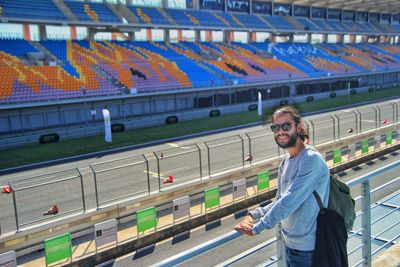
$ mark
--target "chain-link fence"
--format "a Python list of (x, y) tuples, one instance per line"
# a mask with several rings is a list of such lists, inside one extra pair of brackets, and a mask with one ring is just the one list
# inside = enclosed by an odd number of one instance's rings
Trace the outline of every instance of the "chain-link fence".
[(82, 176), (78, 169), (77, 168), (67, 170), (10, 181), (9, 184), (13, 191), (14, 210), (17, 230), (24, 226), (26, 226), (43, 221), (49, 220), (73, 213), (82, 213), (86, 210), (82, 180)]
[(244, 142), (243, 138), (239, 135), (234, 135), (236, 136), (227, 137), (209, 141), (205, 142), (204, 143), (207, 149), (208, 161), (208, 172), (210, 177), (222, 172), (245, 166), (244, 165)]
[(202, 163), (201, 152), (200, 147), (196, 144), (192, 145), (178, 146), (177, 147), (160, 151), (154, 152), (153, 153), (157, 160), (157, 171), (159, 190), (163, 188), (174, 186), (188, 182), (192, 182), (196, 180), (200, 180), (203, 178), (202, 169)]
[(90, 166), (94, 174), (95, 184), (96, 203), (98, 208), (105, 204), (123, 200), (132, 197), (140, 195), (146, 195), (150, 194), (150, 185), (148, 161), (144, 155), (132, 156), (108, 161), (92, 164)]

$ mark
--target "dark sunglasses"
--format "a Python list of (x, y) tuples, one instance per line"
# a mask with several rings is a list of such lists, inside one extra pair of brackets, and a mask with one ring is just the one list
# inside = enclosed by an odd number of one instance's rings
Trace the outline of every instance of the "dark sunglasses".
[(270, 127), (273, 133), (278, 133), (280, 129), (281, 129), (286, 132), (290, 131), (291, 127), (293, 123), (289, 122), (286, 122), (282, 124), (271, 124)]

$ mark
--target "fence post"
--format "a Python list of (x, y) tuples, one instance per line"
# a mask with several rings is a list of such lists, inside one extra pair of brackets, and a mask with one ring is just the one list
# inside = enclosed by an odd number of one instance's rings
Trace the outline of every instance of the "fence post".
[[(248, 133), (245, 133), (246, 137), (248, 138), (249, 146), (249, 155), (253, 156), (252, 155), (252, 141)], [(250, 165), (252, 161), (252, 160), (250, 157)]]
[(277, 266), (280, 267), (286, 267), (285, 248), (281, 231), (281, 223), (278, 223), (276, 227), (277, 249), (277, 259), (278, 257)]
[(358, 119), (359, 115), (359, 111), (357, 110), (355, 111), (351, 111), (355, 114), (356, 122), (355, 120), (356, 128), (356, 134), (357, 134), (361, 133), (359, 131), (359, 129), (360, 131), (359, 126), (361, 126), (361, 123)]
[(95, 191), (96, 205), (97, 209), (99, 208), (98, 193), (97, 178), (97, 174), (92, 165), (91, 163), (89, 166), (93, 172), (94, 178)]
[(338, 129), (337, 133), (338, 131), (338, 138), (339, 140), (341, 136), (340, 135), (340, 117), (339, 119), (338, 115), (334, 115), (334, 116), (337, 120), (338, 124), (337, 129)]
[(207, 158), (208, 162), (208, 170), (209, 178), (211, 178), (211, 173), (210, 158), (210, 149), (207, 143), (205, 141), (204, 143), (207, 149), (207, 153), (208, 159)]
[(380, 113), (377, 107), (373, 107), (373, 108), (375, 112), (375, 127), (376, 129), (380, 127)]
[(246, 166), (245, 165), (244, 156), (244, 141), (241, 135), (238, 135), (239, 139), (240, 137), (242, 148), (242, 167)]
[(150, 181), (149, 168), (149, 164), (148, 160), (145, 155), (146, 154), (142, 154), (143, 158), (144, 158), (146, 163), (146, 167), (148, 186), (148, 192), (150, 195), (151, 190)]
[(199, 169), (200, 175), (200, 179), (201, 181), (203, 177), (202, 174), (202, 163), (201, 150), (198, 144), (196, 142), (195, 145), (197, 147), (199, 154)]
[[(83, 209), (85, 213), (86, 211), (86, 207), (85, 198), (84, 191), (83, 178), (82, 174), (79, 170), (79, 168), (76, 168), (77, 171), (79, 175), (81, 184), (81, 186), (82, 199)], [(97, 191), (96, 192), (97, 194)]]
[(156, 153), (157, 152), (153, 152), (153, 153), (156, 158), (157, 162), (157, 166), (158, 180), (159, 192), (161, 192), (161, 183), (160, 178), (161, 180), (160, 173), (160, 166), (159, 159)]
[[(15, 195), (15, 189), (13, 189), (12, 193), (13, 197), (14, 209), (15, 218), (16, 226), (17, 233), (19, 230), (19, 223), (18, 216), (17, 205)], [(13, 188), (13, 186), (11, 182), (8, 183), (8, 184), (10, 188)]]
[(336, 138), (336, 133), (335, 118), (331, 115), (328, 116), (332, 119), (333, 123), (333, 139), (335, 142)]
[(363, 244), (362, 251), (362, 256), (364, 259), (364, 266), (372, 267), (371, 266), (371, 225), (370, 194), (370, 189), (369, 180), (367, 180), (362, 183), (361, 187), (362, 191), (361, 207), (362, 211), (361, 220), (361, 224), (364, 229), (362, 232), (362, 240)]
[(312, 143), (314, 147), (315, 145), (315, 129), (314, 124), (312, 120), (310, 120), (310, 123), (312, 127)]

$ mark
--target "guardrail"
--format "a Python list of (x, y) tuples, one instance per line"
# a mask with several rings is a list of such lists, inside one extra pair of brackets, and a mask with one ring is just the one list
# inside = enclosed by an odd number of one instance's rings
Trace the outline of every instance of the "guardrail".
[[(352, 266), (371, 266), (372, 260), (372, 256), (378, 253), (384, 248), (394, 244), (396, 239), (400, 237), (400, 231), (396, 234), (389, 241), (379, 237), (384, 233), (400, 225), (400, 221), (393, 222), (373, 236), (371, 234), (371, 226), (392, 214), (400, 209), (399, 205), (393, 205), (393, 209), (380, 216), (371, 223), (371, 210), (379, 206), (380, 202), (371, 206), (371, 194), (375, 193), (391, 185), (396, 182), (400, 181), (400, 176), (370, 191), (370, 180), (379, 175), (395, 168), (400, 167), (400, 160), (361, 176), (345, 183), (351, 188), (361, 184), (361, 194), (355, 198), (355, 202), (361, 202), (361, 210), (357, 212), (357, 216), (361, 221), (359, 229), (349, 232), (349, 240), (356, 237), (361, 236), (361, 243), (347, 253), (349, 256), (361, 249), (361, 258)], [(220, 245), (232, 241), (242, 235), (234, 230), (198, 246), (192, 248), (160, 262), (154, 265), (154, 267), (163, 266), (173, 266), (212, 249), (216, 248)], [(276, 264), (279, 266), (286, 266), (283, 248), (284, 244), (278, 228), (276, 226), (277, 237), (269, 240), (253, 248), (246, 252), (226, 261), (218, 266), (228, 266), (234, 263), (238, 264), (244, 258), (261, 249), (269, 248), (273, 245), (276, 245), (277, 257), (265, 261), (261, 266), (269, 266)], [(384, 243), (372, 252), (371, 248), (371, 241), (378, 240)], [(400, 191), (396, 191), (398, 192), (386, 199), (386, 201), (394, 198), (400, 196)]]
[[(199, 144), (180, 146), (170, 149), (153, 152), (152, 156), (140, 155), (134, 155), (123, 158), (95, 163), (89, 166), (90, 173), (80, 172), (81, 185), (76, 185), (71, 181), (58, 186), (60, 177), (53, 173), (32, 176), (10, 181), (8, 186), (13, 189), (21, 180), (52, 178), (46, 179), (46, 184), (26, 185), (38, 188), (40, 199), (37, 194), (18, 196), (18, 190), (13, 192), (13, 200), (11, 204), (16, 212), (4, 215), (15, 217), (16, 226), (10, 226), (7, 232), (33, 227), (35, 223), (39, 222), (49, 223), (64, 216), (79, 215), (94, 209), (99, 210), (109, 206), (147, 197), (192, 183), (214, 179), (234, 170), (242, 170), (258, 166), (267, 162), (278, 160), (284, 151), (276, 146), (272, 133), (267, 129), (245, 133), (245, 138), (239, 135), (209, 141)], [(317, 120), (313, 119), (305, 122), (305, 126), (309, 129), (312, 141), (321, 152), (326, 154), (326, 159), (330, 162), (334, 157), (334, 151), (340, 150), (340, 154), (347, 155), (349, 159), (355, 157), (355, 151), (361, 148), (363, 154), (370, 151), (364, 147), (373, 145), (375, 149), (379, 149), (384, 135), (383, 142), (387, 145), (400, 136), (400, 116), (397, 102), (390, 105), (352, 112), (345, 112), (331, 116), (327, 116)], [(56, 204), (61, 208), (59, 213), (51, 216), (43, 217), (43, 212)], [(72, 192), (81, 192), (79, 201), (77, 194), (65, 195), (62, 190)], [(32, 210), (20, 209), (29, 204)], [(93, 197), (87, 193), (82, 192), (94, 192)], [(154, 163), (155, 168), (150, 168), (150, 163)], [(88, 182), (93, 177), (94, 183)], [(25, 217), (22, 221), (17, 217)], [(325, 133), (330, 133), (326, 139)]]
[[(18, 250), (31, 248), (34, 244), (37, 250), (43, 245), (42, 240), (55, 235), (58, 232), (63, 232), (67, 229), (77, 229), (86, 233), (96, 223), (100, 223), (108, 219), (118, 218), (118, 222), (129, 221), (137, 229), (141, 228), (138, 214), (144, 210), (151, 211), (151, 219), (147, 218), (145, 222), (153, 221), (150, 228), (146, 228), (142, 234), (138, 233), (128, 238), (134, 240), (127, 248), (135, 250), (146, 244), (169, 237), (168, 235), (175, 234), (183, 229), (188, 230), (206, 223), (231, 213), (262, 202), (274, 196), (276, 182), (273, 178), (277, 174), (273, 171), (277, 166), (279, 159), (264, 165), (219, 177), (214, 179), (208, 179), (190, 186), (179, 188), (173, 191), (163, 192), (141, 202), (121, 207), (113, 207), (96, 212), (91, 215), (83, 215), (77, 218), (73, 217), (53, 227), (47, 228), (43, 225), (40, 229), (31, 229), (3, 239), (0, 245), (0, 253), (12, 249)], [(327, 153), (333, 156), (330, 161), (331, 169), (337, 172), (342, 166), (348, 168), (350, 163), (358, 165), (366, 158), (376, 157), (399, 148), (400, 144), (398, 139), (396, 146), (391, 143), (387, 144), (385, 138), (384, 143), (379, 142), (379, 149), (375, 143), (367, 152), (362, 152), (364, 146), (359, 146), (360, 152), (345, 155), (334, 153)], [(253, 187), (253, 194), (243, 194), (243, 188)], [(164, 219), (166, 210), (174, 213), (174, 218)], [(226, 197), (224, 203), (215, 202), (216, 199), (222, 199), (222, 194)], [(186, 213), (176, 216), (175, 211), (186, 210)], [(382, 137), (370, 139), (382, 141)], [(181, 200), (182, 196), (186, 196), (186, 202)], [(232, 196), (226, 201), (227, 194)], [(127, 247), (120, 250), (126, 252)], [(100, 259), (104, 256), (96, 254)], [(75, 180), (79, 177), (69, 177)], [(339, 151), (348, 151), (343, 148)]]

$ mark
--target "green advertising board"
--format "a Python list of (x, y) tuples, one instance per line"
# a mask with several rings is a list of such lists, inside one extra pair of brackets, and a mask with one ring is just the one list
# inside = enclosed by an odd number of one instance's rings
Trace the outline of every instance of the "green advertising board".
[(362, 154), (368, 153), (369, 149), (369, 143), (367, 138), (365, 141), (364, 139), (361, 143), (361, 150)]
[(205, 196), (205, 209), (210, 208), (221, 205), (220, 204), (220, 191), (218, 187), (216, 187), (204, 191)]
[(269, 181), (270, 175), (268, 171), (263, 172), (259, 173), (258, 172), (257, 179), (257, 185), (258, 191), (260, 191), (269, 188)]
[(137, 225), (137, 229), (138, 233), (156, 227), (156, 210), (154, 207), (150, 207), (152, 208), (149, 208), (142, 210), (136, 212)]
[(60, 260), (68, 258), (72, 256), (72, 251), (71, 234), (67, 233), (62, 235), (51, 238), (44, 241), (45, 255), (46, 266)]
[(390, 132), (391, 133), (387, 133), (386, 136), (386, 145), (388, 145), (392, 144), (392, 133)]
[(338, 148), (334, 150), (333, 153), (333, 163), (336, 164), (341, 162), (342, 160), (342, 152), (341, 148)]

